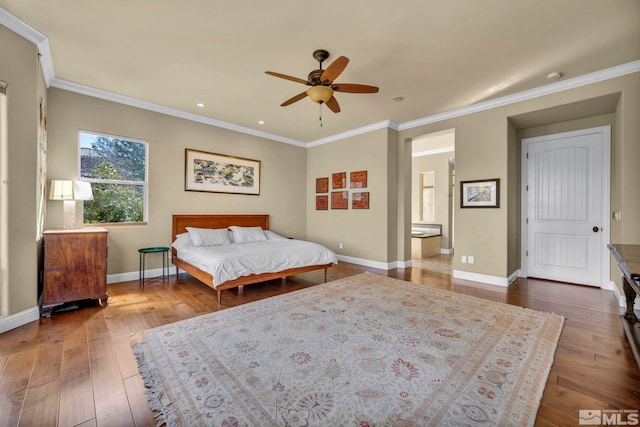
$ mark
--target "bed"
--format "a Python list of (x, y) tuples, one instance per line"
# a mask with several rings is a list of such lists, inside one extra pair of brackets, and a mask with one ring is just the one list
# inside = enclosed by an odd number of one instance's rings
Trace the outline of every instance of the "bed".
[[(219, 305), (221, 301), (221, 290), (237, 288), (242, 286), (290, 276), (320, 269), (324, 269), (324, 281), (327, 282), (327, 269), (336, 262), (335, 257), (325, 262), (308, 264), (276, 271), (246, 274), (236, 278), (222, 281), (214, 279), (214, 275), (201, 264), (180, 258), (178, 250), (172, 244), (172, 261), (176, 268), (176, 275), (181, 269), (213, 289), (217, 292)], [(202, 229), (225, 229), (229, 227), (259, 227), (265, 230), (269, 230), (269, 216), (260, 214), (216, 215), (186, 214), (172, 215), (172, 237), (171, 242), (176, 242), (176, 237), (188, 232), (187, 227)], [(290, 239), (282, 239), (277, 243), (285, 246), (284, 240)], [(301, 241), (291, 240), (291, 245)]]

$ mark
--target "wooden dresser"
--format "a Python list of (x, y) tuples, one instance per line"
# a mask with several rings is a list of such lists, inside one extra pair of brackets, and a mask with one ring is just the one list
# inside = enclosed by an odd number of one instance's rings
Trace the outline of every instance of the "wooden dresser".
[(49, 317), (54, 308), (67, 302), (89, 299), (97, 299), (101, 306), (106, 306), (108, 297), (106, 280), (107, 266), (107, 230), (99, 227), (86, 227), (75, 229), (52, 229), (44, 232), (44, 249), (43, 284), (41, 310), (41, 316)]

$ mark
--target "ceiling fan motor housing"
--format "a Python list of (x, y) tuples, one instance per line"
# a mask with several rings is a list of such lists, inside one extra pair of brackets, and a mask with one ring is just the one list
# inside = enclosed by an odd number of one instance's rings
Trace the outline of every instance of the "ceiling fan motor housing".
[(321, 81), (321, 77), (324, 71), (321, 69), (311, 71), (308, 75), (308, 84), (314, 86), (322, 83)]

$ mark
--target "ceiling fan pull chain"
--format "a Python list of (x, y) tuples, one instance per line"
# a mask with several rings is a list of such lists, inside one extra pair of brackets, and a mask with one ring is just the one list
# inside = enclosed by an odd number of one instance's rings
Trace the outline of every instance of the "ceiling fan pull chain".
[(320, 127), (323, 127), (322, 118), (322, 103), (319, 103), (319, 115)]

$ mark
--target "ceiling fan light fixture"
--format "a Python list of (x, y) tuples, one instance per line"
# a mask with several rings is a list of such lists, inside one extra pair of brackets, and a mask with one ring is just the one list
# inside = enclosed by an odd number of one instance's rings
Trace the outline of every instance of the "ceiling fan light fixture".
[(308, 89), (306, 93), (310, 97), (313, 102), (318, 103), (325, 103), (329, 101), (332, 97), (334, 92), (332, 88), (327, 86), (323, 86), (319, 85), (320, 86), (314, 86)]

